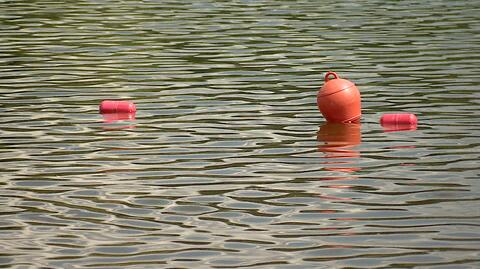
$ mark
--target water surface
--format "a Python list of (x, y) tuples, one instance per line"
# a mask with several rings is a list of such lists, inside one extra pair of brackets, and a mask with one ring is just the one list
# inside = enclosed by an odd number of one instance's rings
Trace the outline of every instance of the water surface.
[[(69, 1), (0, 1), (0, 173), (0, 268), (480, 268), (480, 211), (479, 206), (480, 108), (478, 86), (480, 82), (480, 4), (476, 1), (324, 1)], [(362, 125), (327, 125), (316, 107), (316, 94), (328, 69), (355, 82), (362, 93), (363, 115)], [(107, 123), (98, 112), (98, 104), (104, 99), (128, 99), (138, 104), (135, 119)], [(377, 123), (382, 113), (411, 112), (419, 117), (418, 130), (387, 132)]]

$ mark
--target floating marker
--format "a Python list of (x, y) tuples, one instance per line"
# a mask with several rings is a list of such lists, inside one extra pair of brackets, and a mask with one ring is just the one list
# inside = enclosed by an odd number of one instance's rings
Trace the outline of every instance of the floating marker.
[(360, 122), (361, 114), (361, 99), (359, 91), (353, 82), (341, 78), (334, 72), (328, 71), (325, 76), (325, 83), (322, 88), (318, 91), (317, 98), (317, 107), (328, 122), (339, 123), (356, 123)]
[(399, 114), (385, 114), (381, 117), (380, 122), (381, 126), (385, 128), (388, 131), (415, 130), (416, 130), (417, 126), (417, 118), (414, 114), (408, 113), (401, 113)]
[(101, 114), (110, 113), (135, 113), (136, 111), (136, 107), (134, 103), (129, 101), (119, 101), (109, 100), (105, 100), (103, 101), (102, 101), (99, 107), (99, 110)]

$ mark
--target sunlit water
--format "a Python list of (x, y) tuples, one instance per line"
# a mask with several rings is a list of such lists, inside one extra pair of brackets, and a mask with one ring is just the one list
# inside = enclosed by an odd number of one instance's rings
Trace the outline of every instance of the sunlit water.
[[(480, 121), (480, 1), (190, 1), (4, 1), (0, 1), (0, 175), (0, 268), (480, 268)], [(316, 94), (328, 69), (356, 83), (362, 94), (363, 116), (362, 125), (326, 125), (316, 106)], [(105, 123), (97, 105), (104, 99), (127, 99), (137, 103), (136, 119)], [(418, 130), (387, 132), (377, 123), (382, 113), (411, 112), (419, 117)]]

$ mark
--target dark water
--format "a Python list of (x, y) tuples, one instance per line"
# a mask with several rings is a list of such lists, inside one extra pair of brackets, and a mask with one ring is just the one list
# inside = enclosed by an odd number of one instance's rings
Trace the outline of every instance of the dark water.
[[(1, 0), (0, 5), (0, 187), (0, 268), (480, 268), (480, 101), (480, 1), (271, 1), (19, 1)], [(361, 125), (328, 126), (316, 108), (315, 98), (326, 70), (333, 70), (356, 83), (362, 93), (364, 117)], [(99, 102), (105, 99), (129, 99), (137, 104), (136, 120), (106, 123), (98, 112)], [(377, 122), (382, 113), (408, 112), (417, 114), (420, 122), (416, 131), (385, 132)]]

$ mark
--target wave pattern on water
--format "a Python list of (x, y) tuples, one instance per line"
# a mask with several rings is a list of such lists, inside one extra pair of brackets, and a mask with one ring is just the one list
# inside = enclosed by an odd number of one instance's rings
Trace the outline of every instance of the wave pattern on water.
[[(479, 198), (480, 152), (479, 101), (480, 25), (477, 1), (396, 2), (370, 1), (253, 1), (81, 1), (66, 3), (40, 0), (36, 1), (1, 1), (0, 28), (0, 173), (0, 267), (5, 268), (369, 268), (476, 268), (480, 267)], [(326, 125), (316, 108), (315, 96), (325, 70), (333, 70), (356, 83), (361, 90), (364, 117), (362, 125)], [(105, 99), (131, 99), (138, 105), (136, 119), (108, 123), (98, 113), (98, 104)], [(377, 122), (382, 112), (411, 112), (419, 116), (418, 130), (409, 132), (384, 132)]]

